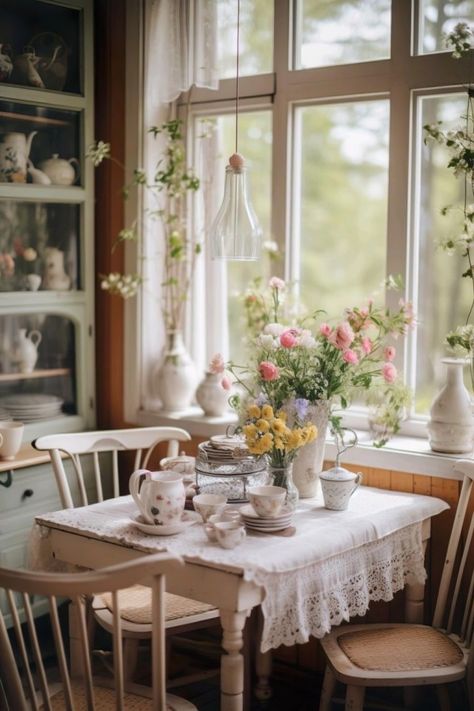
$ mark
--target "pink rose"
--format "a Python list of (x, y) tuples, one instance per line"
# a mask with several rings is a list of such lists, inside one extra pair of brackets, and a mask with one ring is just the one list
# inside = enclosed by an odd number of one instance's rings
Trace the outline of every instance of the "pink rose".
[(259, 373), (264, 381), (273, 381), (279, 379), (279, 368), (273, 363), (269, 361), (262, 361), (258, 367)]
[(223, 373), (225, 366), (223, 358), (221, 354), (217, 352), (213, 357), (210, 362), (209, 369), (211, 373), (218, 374)]
[(361, 345), (362, 349), (367, 356), (372, 350), (373, 345), (371, 339), (365, 336), (362, 340)]
[(275, 276), (273, 276), (269, 281), (269, 285), (272, 289), (283, 290), (284, 290), (286, 285), (284, 280), (281, 279)]
[(347, 350), (353, 342), (355, 336), (353, 331), (347, 320), (338, 326), (332, 333), (329, 338), (330, 342), (337, 348), (341, 350)]
[(382, 371), (382, 375), (387, 383), (393, 383), (397, 376), (397, 370), (395, 366), (390, 362), (388, 362), (383, 365)]
[(388, 346), (384, 348), (384, 357), (386, 361), (393, 361), (395, 357), (396, 353), (396, 348), (392, 346)]
[(327, 338), (329, 337), (332, 331), (332, 328), (326, 323), (322, 323), (320, 326), (319, 331), (321, 335)]
[(225, 375), (221, 380), (221, 385), (224, 390), (230, 391), (232, 386), (232, 383), (229, 377)]
[(348, 363), (354, 365), (356, 364), (360, 361), (356, 352), (350, 349), (348, 349), (343, 352), (343, 360)]
[(289, 329), (285, 331), (280, 335), (280, 343), (283, 347), (288, 348), (294, 348), (297, 344), (296, 334), (294, 329)]

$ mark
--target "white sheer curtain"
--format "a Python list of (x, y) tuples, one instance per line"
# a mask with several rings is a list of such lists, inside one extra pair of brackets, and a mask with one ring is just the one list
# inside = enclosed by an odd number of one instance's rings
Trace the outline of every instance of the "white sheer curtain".
[[(193, 85), (213, 89), (218, 89), (217, 50), (217, 0), (145, 0), (145, 91), (143, 117), (143, 144), (144, 168), (148, 173), (154, 170), (163, 147), (161, 137), (154, 138), (148, 131), (151, 126), (158, 125), (173, 116), (174, 108), (173, 103), (181, 93), (189, 90)], [(165, 340), (160, 305), (163, 274), (164, 236), (159, 221), (145, 220), (142, 271), (144, 282), (141, 304), (141, 401), (144, 409), (154, 409), (160, 405), (153, 387)], [(188, 307), (185, 340), (199, 370), (203, 369), (215, 344), (205, 342), (204, 334), (209, 331), (205, 313), (206, 302), (214, 298), (205, 287), (208, 283), (206, 273), (211, 267), (204, 265), (206, 258), (204, 253), (197, 268), (195, 283)], [(205, 236), (205, 226), (209, 219), (210, 206), (202, 212), (206, 220), (198, 227), (197, 220), (190, 228), (199, 229), (201, 242)], [(211, 170), (212, 156), (209, 152), (201, 169)], [(211, 193), (207, 192), (203, 202), (209, 203)], [(203, 175), (196, 166), (196, 173)]]

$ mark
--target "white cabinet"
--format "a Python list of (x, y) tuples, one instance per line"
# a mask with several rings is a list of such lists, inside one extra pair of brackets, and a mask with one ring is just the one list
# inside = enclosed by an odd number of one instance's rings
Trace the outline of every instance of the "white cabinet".
[[(93, 236), (93, 166), (85, 158), (86, 149), (93, 141), (93, 65), (92, 0), (2, 0), (0, 6), (0, 416), (23, 420), (27, 425), (25, 439), (31, 439), (46, 432), (76, 430), (94, 426), (93, 294), (94, 290)], [(29, 338), (34, 331), (32, 339), (37, 345), (37, 362), (25, 364), (21, 344), (22, 334)]]

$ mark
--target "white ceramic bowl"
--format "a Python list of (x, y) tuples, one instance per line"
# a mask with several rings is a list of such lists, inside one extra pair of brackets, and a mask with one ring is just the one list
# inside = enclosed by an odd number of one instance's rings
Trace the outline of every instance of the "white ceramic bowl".
[(247, 490), (249, 501), (258, 516), (264, 518), (273, 518), (279, 514), (285, 502), (287, 491), (283, 487), (273, 486), (263, 486), (253, 487)]
[(215, 514), (220, 514), (226, 506), (227, 499), (224, 495), (210, 494), (199, 494), (193, 497), (193, 505), (196, 511), (200, 513), (203, 520), (205, 523), (209, 518), (209, 517)]
[(183, 479), (187, 482), (194, 480), (195, 476), (195, 457), (183, 455), (172, 457), (167, 457), (160, 460), (160, 466), (162, 470), (170, 470), (181, 473), (183, 475)]

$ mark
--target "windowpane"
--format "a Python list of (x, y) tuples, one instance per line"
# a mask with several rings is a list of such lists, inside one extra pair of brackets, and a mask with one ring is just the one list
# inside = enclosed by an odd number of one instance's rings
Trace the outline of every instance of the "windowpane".
[(447, 51), (445, 40), (445, 35), (453, 30), (454, 26), (459, 22), (473, 23), (474, 19), (474, 0), (452, 0), (448, 3), (443, 0), (421, 0), (420, 13), (420, 28), (419, 49), (420, 53), (430, 53), (440, 51)]
[(383, 59), (390, 57), (390, 34), (391, 0), (364, 0), (364, 2), (351, 0), (300, 0), (297, 4), (296, 24), (297, 22), (295, 64), (297, 69), (352, 63)]
[[(262, 228), (264, 241), (270, 239), (271, 199), (272, 111), (260, 111), (258, 112), (242, 112), (239, 116), (239, 151), (245, 158), (248, 169), (248, 178), (251, 201)], [(244, 338), (246, 333), (242, 297), (250, 282), (262, 274), (262, 265), (260, 261), (236, 262), (225, 262), (227, 274), (229, 353), (235, 362), (245, 362), (245, 347)], [(204, 119), (204, 124), (210, 124), (218, 135), (219, 155), (219, 168), (215, 170), (210, 188), (215, 206), (215, 215), (222, 201), (223, 195), (225, 166), (230, 155), (235, 152), (235, 115), (223, 115)]]
[(323, 309), (336, 317), (345, 307), (363, 302), (379, 287), (385, 275), (386, 245), (389, 106), (387, 101), (366, 101), (300, 108), (297, 117), (300, 122), (301, 167), (300, 174), (300, 266), (301, 294), (303, 302), (310, 310)]
[[(240, 32), (239, 75), (242, 76), (273, 72), (273, 3), (268, 0), (241, 0), (240, 21)], [(218, 0), (218, 54), (220, 73), (221, 78), (236, 77), (237, 23), (237, 0)]]
[[(416, 408), (418, 412), (426, 413), (445, 376), (439, 359), (447, 353), (444, 342), (447, 332), (464, 323), (469, 309), (471, 297), (470, 280), (460, 278), (466, 267), (459, 253), (450, 255), (438, 246), (442, 241), (461, 232), (463, 219), (461, 207), (464, 199), (464, 182), (461, 176), (457, 180), (447, 166), (450, 156), (445, 146), (430, 141), (427, 146), (421, 145), (421, 164), (419, 193), (420, 197), (419, 214), (419, 247), (418, 319), (416, 359)], [(443, 97), (421, 98), (422, 125), (443, 121), (443, 130), (460, 126), (460, 117), (466, 113), (466, 99), (458, 93)], [(448, 205), (453, 206), (445, 216), (441, 214), (442, 208)]]

